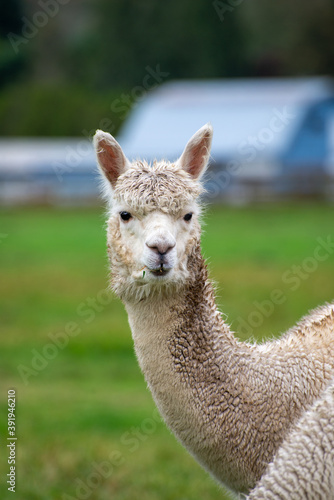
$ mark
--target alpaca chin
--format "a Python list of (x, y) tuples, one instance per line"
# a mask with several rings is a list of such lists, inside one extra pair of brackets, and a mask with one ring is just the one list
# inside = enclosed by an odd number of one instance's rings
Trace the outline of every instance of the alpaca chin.
[(158, 298), (165, 298), (181, 291), (181, 290), (188, 285), (190, 274), (185, 261), (181, 261), (176, 267), (172, 269), (165, 275), (161, 277), (153, 275), (146, 269), (133, 270), (131, 274), (124, 275), (124, 267), (121, 272), (115, 272), (115, 268), (111, 270), (111, 287), (115, 294), (125, 302), (130, 303), (137, 303), (142, 300), (149, 299), (153, 297)]

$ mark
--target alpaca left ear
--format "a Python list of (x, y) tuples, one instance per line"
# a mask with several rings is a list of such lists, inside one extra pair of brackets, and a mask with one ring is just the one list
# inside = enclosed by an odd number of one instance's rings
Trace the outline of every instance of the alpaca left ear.
[(212, 140), (213, 132), (212, 126), (208, 123), (196, 132), (190, 139), (177, 163), (195, 179), (199, 179), (205, 171), (209, 160)]
[(121, 147), (115, 139), (108, 133), (98, 130), (97, 130), (94, 137), (94, 144), (97, 156), (98, 164), (102, 173), (110, 183), (113, 189), (119, 176), (127, 170), (131, 165), (129, 161), (124, 154)]

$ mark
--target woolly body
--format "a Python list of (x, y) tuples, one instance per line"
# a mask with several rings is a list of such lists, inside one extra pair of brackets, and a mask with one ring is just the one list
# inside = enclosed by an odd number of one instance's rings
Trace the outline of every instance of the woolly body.
[[(141, 162), (130, 163), (124, 156), (118, 143), (108, 134), (97, 132), (95, 140), (99, 165), (107, 180), (110, 211), (108, 226), (108, 251), (111, 267), (111, 286), (126, 306), (139, 364), (158, 407), (167, 424), (187, 449), (217, 480), (237, 492), (247, 492), (256, 484), (273, 458), (292, 425), (298, 420), (307, 407), (317, 399), (334, 375), (334, 305), (326, 305), (314, 311), (279, 340), (257, 345), (238, 342), (216, 307), (214, 293), (200, 249), (199, 205), (195, 202), (202, 190), (199, 179), (207, 163), (212, 134), (212, 127), (204, 126), (189, 142), (182, 156), (176, 163), (156, 162), (151, 166)], [(124, 222), (119, 216), (125, 213), (131, 215), (131, 220)], [(191, 224), (183, 222), (188, 211), (192, 214)]]
[(305, 413), (295, 426), (278, 451), (273, 462), (269, 466), (266, 472), (249, 496), (247, 500), (329, 500), (334, 498), (334, 380), (329, 387), (311, 409)]

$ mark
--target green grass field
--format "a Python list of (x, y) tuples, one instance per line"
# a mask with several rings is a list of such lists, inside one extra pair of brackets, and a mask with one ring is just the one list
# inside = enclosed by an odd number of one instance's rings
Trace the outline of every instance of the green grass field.
[[(69, 210), (35, 209), (18, 209), (0, 212), (0, 303), (1, 325), (0, 349), (1, 393), (0, 422), (1, 439), (0, 468), (0, 498), (24, 500), (174, 500), (225, 499), (226, 495), (176, 441), (157, 416), (154, 405), (136, 361), (126, 315), (120, 302), (106, 294), (107, 272), (103, 211), (96, 209)], [(217, 283), (218, 303), (240, 338), (267, 338), (278, 334), (289, 327), (310, 309), (334, 298), (334, 207), (320, 205), (266, 206), (233, 208), (217, 207), (208, 210), (203, 238), (204, 255), (208, 258), (211, 276)], [(7, 491), (7, 390), (16, 389), (16, 495)]]

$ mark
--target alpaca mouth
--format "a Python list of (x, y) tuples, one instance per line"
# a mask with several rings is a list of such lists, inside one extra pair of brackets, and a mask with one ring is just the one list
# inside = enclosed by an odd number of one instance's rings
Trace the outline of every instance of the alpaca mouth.
[(158, 277), (162, 277), (166, 275), (170, 272), (170, 269), (168, 269), (164, 268), (163, 264), (161, 264), (160, 267), (161, 268), (155, 269), (150, 270), (150, 271), (153, 275)]

